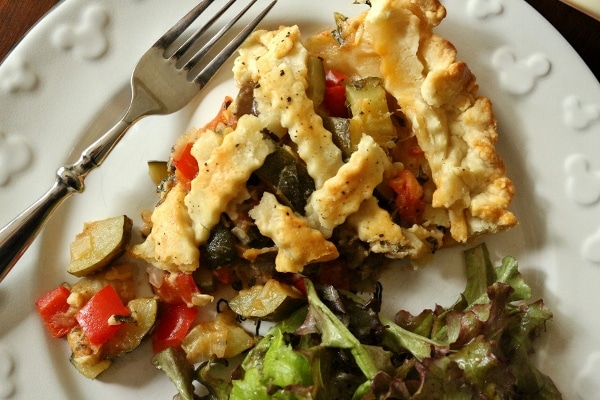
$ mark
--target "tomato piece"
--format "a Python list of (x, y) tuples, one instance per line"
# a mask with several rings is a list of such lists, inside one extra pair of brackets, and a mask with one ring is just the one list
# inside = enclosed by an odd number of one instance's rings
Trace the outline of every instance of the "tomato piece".
[(423, 189), (416, 177), (411, 171), (405, 169), (398, 172), (397, 176), (388, 181), (388, 186), (393, 189), (397, 195), (395, 201), (399, 215), (406, 221), (413, 224), (417, 223), (421, 216), (424, 210), (423, 195)]
[(159, 285), (153, 285), (154, 291), (161, 300), (167, 303), (172, 304), (183, 303), (190, 307), (194, 305), (193, 300), (195, 296), (201, 294), (201, 293), (192, 275), (184, 273), (165, 273), (162, 278)]
[(35, 303), (39, 314), (49, 332), (53, 337), (58, 338), (62, 337), (68, 333), (71, 329), (77, 325), (77, 321), (74, 314), (69, 314), (70, 306), (66, 301), (71, 293), (67, 287), (61, 285), (39, 298)]
[(198, 163), (191, 153), (191, 150), (194, 143), (190, 142), (184, 147), (177, 157), (173, 159), (173, 163), (176, 169), (176, 174), (179, 180), (186, 182), (190, 181), (194, 179), (198, 173), (199, 169)]
[(168, 304), (161, 312), (161, 316), (152, 337), (153, 352), (157, 353), (170, 347), (179, 347), (189, 330), (198, 313), (198, 308), (190, 307), (182, 303), (176, 304)]
[(113, 316), (129, 316), (130, 312), (128, 308), (124, 306), (116, 290), (112, 286), (107, 285), (95, 294), (76, 315), (77, 320), (89, 341), (93, 345), (101, 345), (117, 333), (117, 332), (123, 325), (111, 321)]

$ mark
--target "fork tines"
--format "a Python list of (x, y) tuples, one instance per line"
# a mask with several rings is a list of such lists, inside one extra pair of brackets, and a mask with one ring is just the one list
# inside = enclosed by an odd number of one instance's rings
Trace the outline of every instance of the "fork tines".
[[(200, 62), (232, 28), (252, 6), (256, 4), (258, 0), (250, 0), (244, 8), (228, 19), (224, 25), (214, 34), (208, 37), (200, 49), (195, 50), (201, 39), (216, 22), (220, 20), (237, 0), (229, 0), (205, 22), (170, 55), (168, 51), (183, 34), (215, 0), (203, 0), (158, 40), (153, 46), (164, 49), (163, 57), (176, 62), (180, 60), (184, 63), (181, 67), (186, 70), (190, 71), (196, 67), (200, 67)], [(228, 59), (256, 27), (278, 0), (272, 0), (267, 6), (246, 25), (239, 32), (216, 56), (206, 63), (197, 74), (193, 74), (190, 79), (202, 84)]]

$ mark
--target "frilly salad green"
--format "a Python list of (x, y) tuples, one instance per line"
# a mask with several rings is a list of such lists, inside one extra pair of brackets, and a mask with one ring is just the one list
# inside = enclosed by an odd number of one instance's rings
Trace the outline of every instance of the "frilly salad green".
[(260, 400), (265, 399), (500, 399), (560, 399), (561, 395), (551, 379), (538, 370), (530, 359), (535, 339), (542, 333), (553, 314), (541, 300), (530, 302), (531, 291), (519, 272), (515, 258), (505, 257), (497, 268), (491, 265), (485, 244), (464, 251), (468, 278), (466, 289), (450, 308), (437, 307), (415, 316), (400, 310), (392, 321), (378, 314), (379, 300), (373, 297), (362, 297), (324, 285), (316, 285), (304, 279), (308, 304), (299, 309), (288, 318), (275, 324), (246, 355), (241, 364), (229, 377), (218, 377), (222, 364), (216, 361), (203, 363), (193, 372), (183, 357), (174, 374), (172, 361), (160, 361), (164, 355), (158, 354), (155, 359), (158, 366), (164, 368), (180, 389), (181, 398), (193, 400), (192, 381), (197, 380), (208, 388), (208, 399)]

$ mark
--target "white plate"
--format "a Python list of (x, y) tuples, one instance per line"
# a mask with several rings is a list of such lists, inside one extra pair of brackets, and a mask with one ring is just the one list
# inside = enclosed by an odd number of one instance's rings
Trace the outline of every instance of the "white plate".
[[(598, 316), (600, 267), (600, 85), (574, 51), (550, 25), (524, 2), (500, 0), (445, 0), (449, 15), (437, 32), (452, 40), (479, 79), (482, 94), (492, 97), (501, 135), (498, 145), (518, 190), (513, 209), (522, 221), (516, 229), (486, 240), (496, 261), (508, 254), (518, 257), (522, 271), (534, 288), (535, 296), (544, 298), (555, 314), (536, 356), (543, 371), (552, 376), (567, 399), (594, 400), (600, 391), (600, 320)], [(71, 0), (55, 8), (29, 34), (0, 67), (0, 225), (5, 223), (50, 187), (56, 167), (74, 159), (81, 149), (119, 117), (129, 99), (128, 79), (135, 62), (157, 37), (193, 6), (196, 0), (161, 0), (97, 1)], [(173, 140), (188, 128), (212, 117), (225, 94), (235, 94), (226, 69), (189, 108), (169, 117), (149, 117), (136, 125), (101, 168), (88, 176), (86, 193), (69, 198), (25, 256), (0, 286), (0, 399), (66, 398), (79, 399), (170, 399), (175, 390), (166, 377), (152, 368), (148, 344), (116, 363), (95, 382), (81, 377), (69, 363), (66, 342), (49, 338), (35, 313), (34, 299), (69, 278), (65, 272), (69, 242), (86, 221), (125, 212), (139, 221), (139, 211), (156, 201), (147, 173), (146, 160), (166, 158)], [(462, 290), (460, 248), (439, 252), (433, 265), (422, 271), (404, 274), (397, 289), (385, 288), (388, 313), (403, 308), (432, 307), (436, 302), (448, 306)], [(361, 7), (351, 5), (352, 0), (281, 0), (263, 26), (298, 23), (305, 33), (331, 26), (333, 10), (355, 15)]]

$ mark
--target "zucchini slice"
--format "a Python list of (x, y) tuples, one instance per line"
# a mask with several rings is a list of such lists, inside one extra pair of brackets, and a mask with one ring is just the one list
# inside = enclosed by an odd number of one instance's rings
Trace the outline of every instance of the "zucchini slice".
[(289, 285), (280, 282), (274, 279), (270, 279), (263, 285), (257, 285), (245, 290), (241, 290), (237, 296), (230, 300), (229, 307), (236, 313), (246, 318), (257, 318), (276, 321), (285, 318), (295, 310), (307, 301), (300, 291)]
[(391, 118), (387, 100), (387, 94), (383, 85), (382, 78), (372, 77), (350, 82), (346, 87), (347, 101), (352, 114), (350, 121), (351, 143), (355, 149), (361, 137), (365, 133), (373, 137), (378, 144), (385, 149), (390, 141), (394, 143), (397, 139), (396, 130)]
[(98, 221), (84, 223), (84, 230), (77, 235), (70, 247), (71, 258), (70, 263), (67, 269), (69, 273), (78, 277), (82, 277), (98, 271), (106, 266), (122, 254), (125, 250), (130, 240), (132, 227), (132, 220), (125, 215), (118, 216)]

